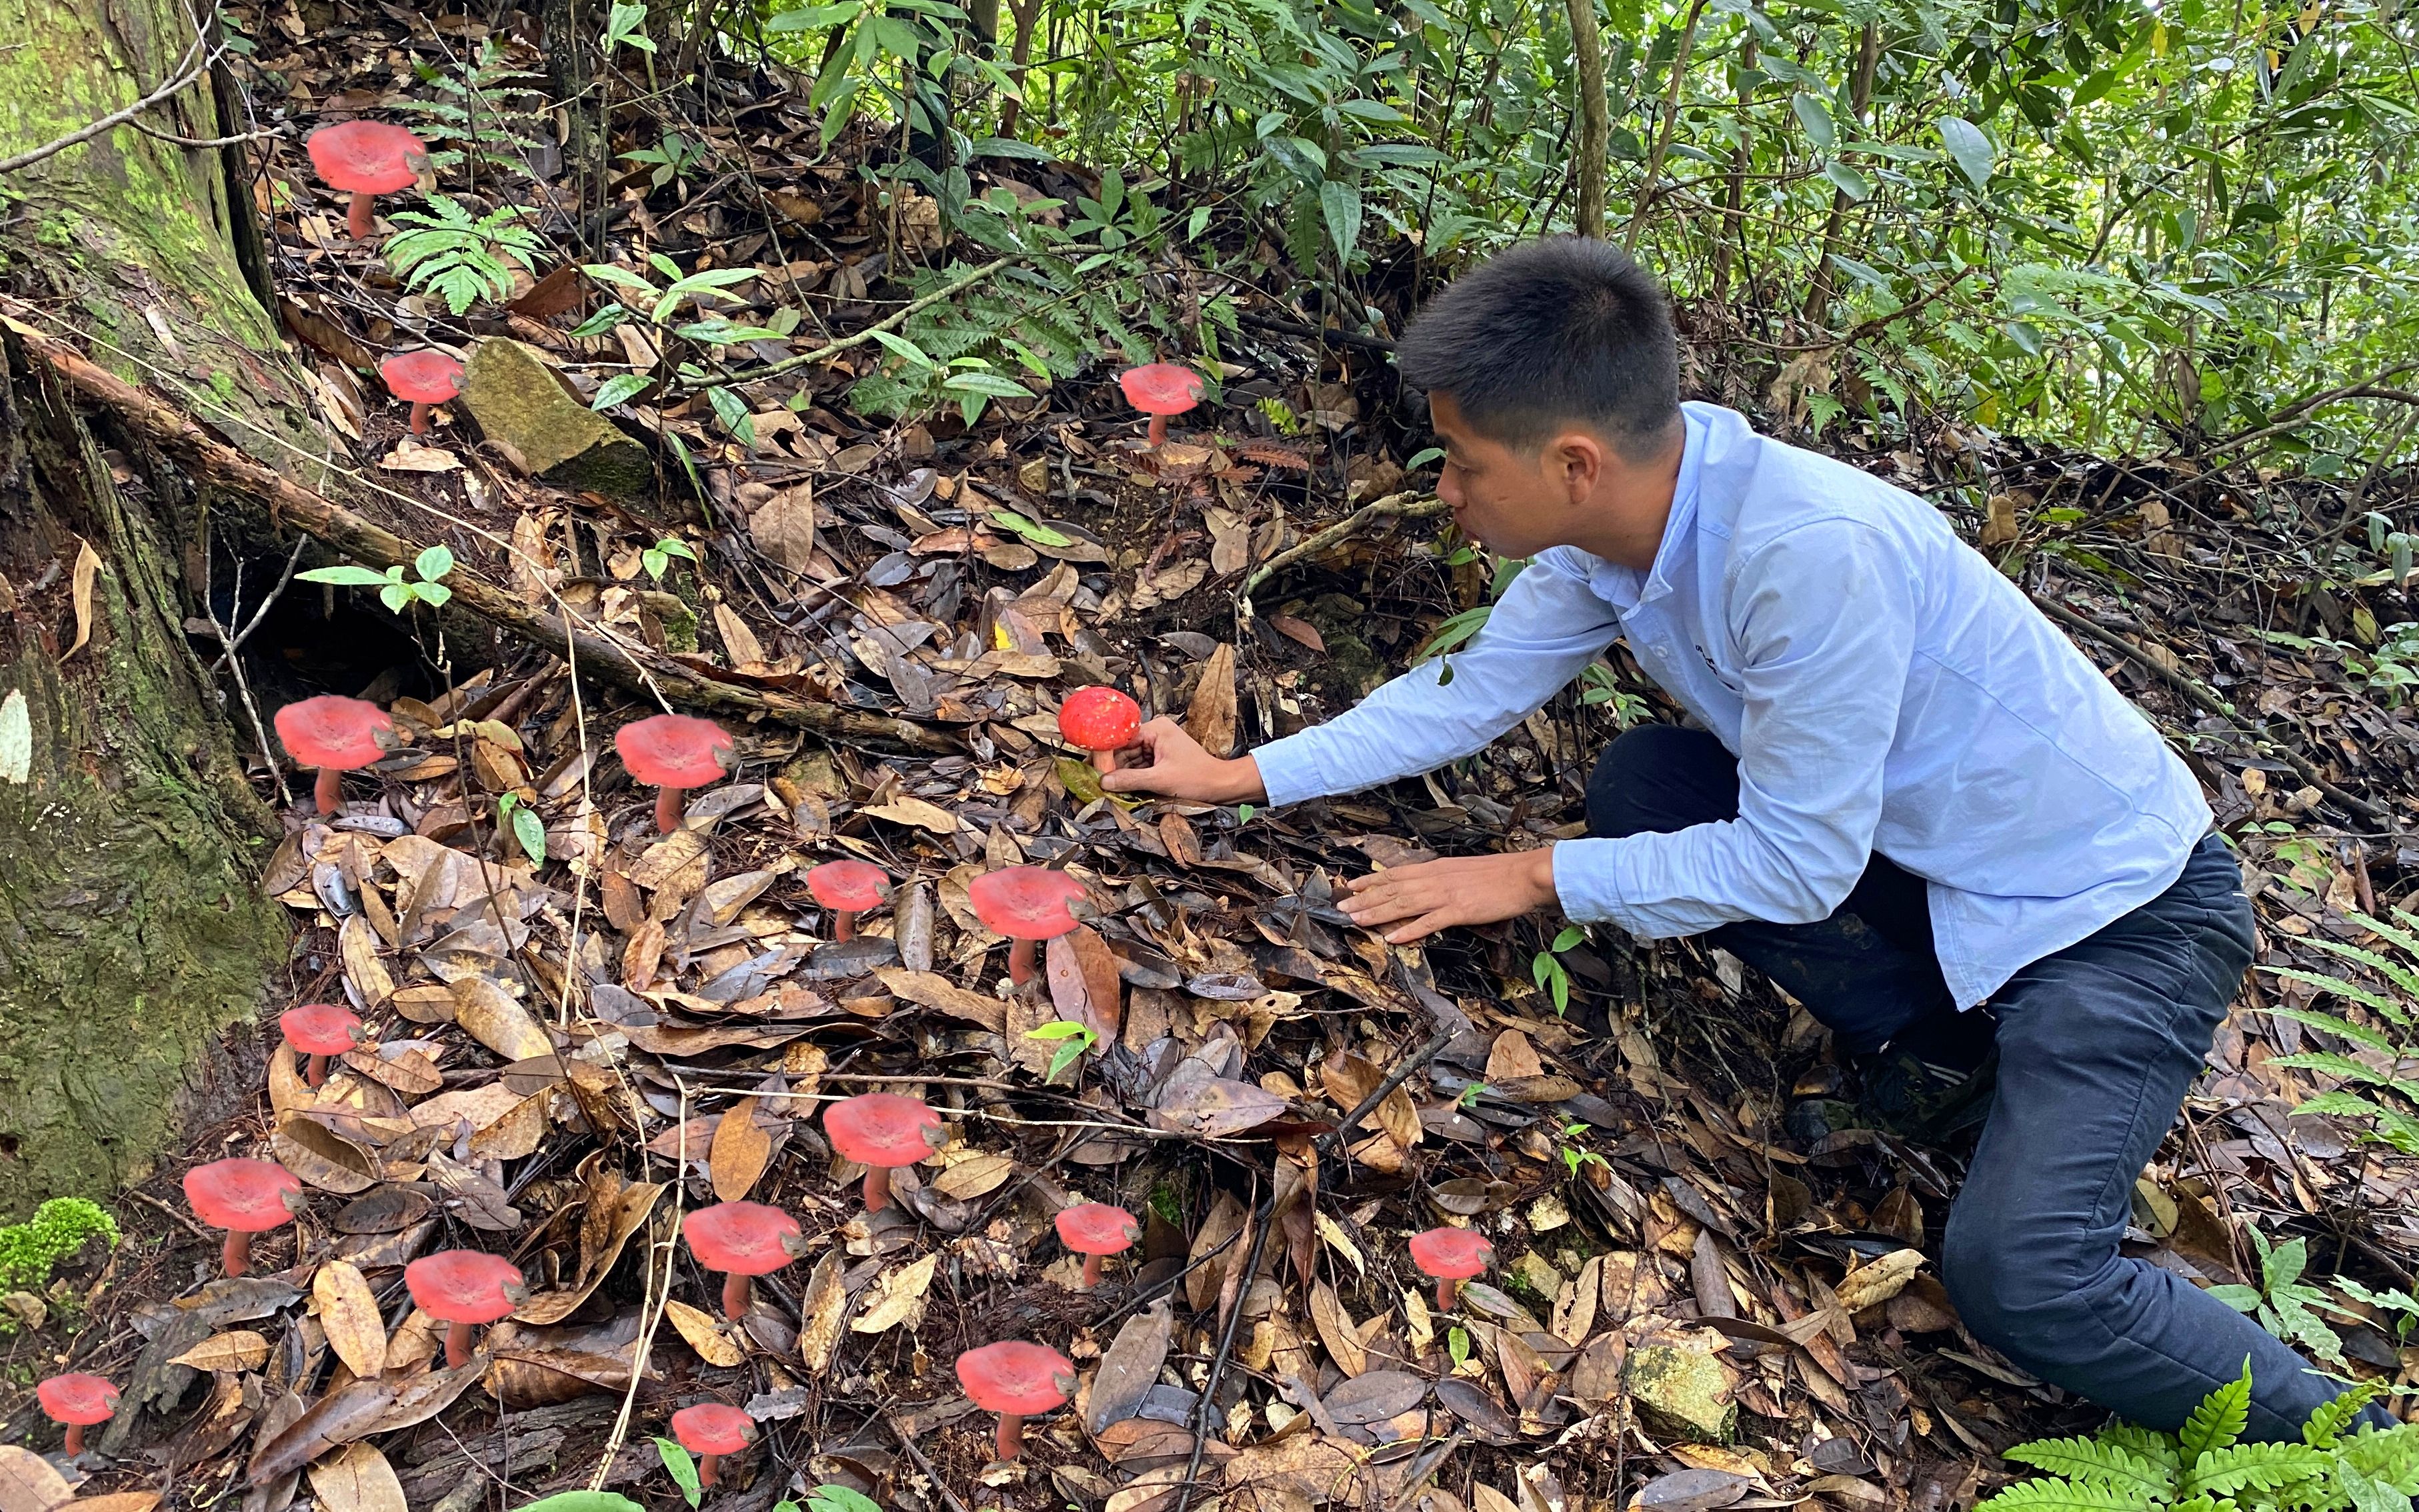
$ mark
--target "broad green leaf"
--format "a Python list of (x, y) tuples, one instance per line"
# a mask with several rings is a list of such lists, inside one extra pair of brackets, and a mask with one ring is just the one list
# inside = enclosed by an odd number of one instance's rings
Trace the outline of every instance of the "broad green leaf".
[(648, 1512), (642, 1504), (615, 1493), (585, 1489), (557, 1493), (522, 1505), (517, 1512)]
[(872, 338), (886, 349), (916, 366), (931, 370), (940, 365), (914, 342), (889, 332), (875, 331), (871, 332)]
[(1965, 177), (1978, 191), (1987, 188), (1994, 170), (1995, 151), (1989, 140), (1977, 126), (1960, 116), (1944, 116), (1935, 123), (1935, 128), (1949, 152)]
[(1072, 538), (1032, 520), (1021, 514), (1009, 510), (994, 508), (988, 517), (995, 523), (1010, 531), (1035, 545), (1055, 548), (1066, 548), (1074, 545)]
[(425, 548), (415, 558), (415, 570), (424, 581), (434, 582), (445, 577), (455, 566), (455, 561), (449, 548), (439, 543)]
[(590, 406), (593, 410), (601, 411), (612, 409), (626, 402), (647, 388), (653, 380), (649, 376), (638, 374), (619, 374), (609, 379), (600, 386)]
[(383, 587), (394, 582), (394, 577), (389, 572), (380, 572), (352, 563), (303, 571), (296, 575), (299, 580), (344, 586), (362, 586)]
[(1861, 202), (1871, 197), (1872, 188), (1869, 180), (1860, 171), (1841, 162), (1834, 160), (1825, 162), (1823, 169), (1824, 176), (1852, 200)]
[(1006, 398), (1030, 398), (1032, 392), (1014, 380), (994, 373), (973, 372), (960, 372), (944, 380), (940, 387), (949, 391)]
[(1358, 244), (1363, 222), (1363, 205), (1360, 189), (1350, 184), (1330, 178), (1319, 185), (1320, 208), (1331, 241), (1340, 260), (1348, 262)]
[(1812, 93), (1799, 92), (1793, 97), (1791, 102), (1792, 110), (1808, 138), (1818, 150), (1828, 151), (1836, 145), (1837, 133), (1835, 122), (1826, 102)]
[(688, 1450), (677, 1442), (656, 1436), (654, 1443), (663, 1465), (692, 1507), (699, 1505), (701, 1496), (701, 1481), (697, 1467)]

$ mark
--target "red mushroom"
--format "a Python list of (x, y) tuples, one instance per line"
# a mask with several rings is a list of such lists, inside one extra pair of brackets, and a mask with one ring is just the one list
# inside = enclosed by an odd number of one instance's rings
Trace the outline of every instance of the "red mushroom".
[(681, 1228), (694, 1257), (707, 1270), (726, 1273), (721, 1304), (726, 1317), (734, 1319), (744, 1317), (751, 1301), (751, 1277), (778, 1270), (796, 1257), (803, 1231), (795, 1219), (778, 1208), (749, 1202), (728, 1202), (691, 1211), (684, 1217)]
[(1141, 720), (1139, 704), (1125, 693), (1108, 687), (1092, 687), (1077, 690), (1064, 699), (1056, 716), (1060, 732), (1068, 741), (1091, 754), (1097, 771), (1106, 773), (1117, 769), (1117, 752), (1133, 743), (1138, 736)]
[(326, 1082), (328, 1057), (352, 1051), (360, 1040), (362, 1022), (344, 1006), (309, 1003), (283, 1012), (278, 1023), (286, 1043), (307, 1057), (306, 1077), (309, 1087), (319, 1088)]
[(835, 1151), (844, 1159), (868, 1166), (863, 1191), (867, 1212), (878, 1211), (888, 1203), (890, 1169), (913, 1165), (942, 1149), (948, 1138), (939, 1118), (920, 1100), (898, 1094), (870, 1093), (850, 1098), (830, 1105), (824, 1112), (824, 1131)]
[(1490, 1242), (1481, 1234), (1470, 1228), (1441, 1227), (1415, 1235), (1410, 1242), (1410, 1254), (1420, 1272), (1437, 1280), (1437, 1304), (1440, 1310), (1451, 1309), (1457, 1282), (1484, 1273), (1494, 1258)]
[(431, 407), (452, 400), (460, 391), (464, 376), (464, 366), (451, 355), (433, 347), (387, 356), (379, 364), (378, 373), (394, 397), (411, 403), (409, 432), (416, 436), (428, 434)]
[(719, 780), (735, 765), (735, 749), (729, 734), (710, 720), (670, 714), (649, 717), (622, 727), (615, 734), (616, 749), (634, 780), (659, 788), (655, 818), (659, 831), (669, 835), (680, 826), (683, 792)]
[(1127, 399), (1138, 409), (1151, 415), (1147, 443), (1155, 448), (1165, 440), (1168, 416), (1188, 411), (1200, 402), (1205, 384), (1198, 373), (1180, 365), (1156, 363), (1125, 370), (1120, 376), (1120, 386)]
[(447, 1323), (446, 1356), (448, 1367), (459, 1368), (471, 1359), (475, 1326), (501, 1320), (514, 1311), (526, 1295), (523, 1273), (501, 1257), (471, 1250), (447, 1250), (415, 1259), (405, 1268), (405, 1284), (415, 1304), (430, 1318)]
[(1013, 1459), (1021, 1454), (1023, 1418), (1058, 1408), (1072, 1395), (1076, 1384), (1071, 1363), (1053, 1349), (1022, 1341), (1002, 1341), (963, 1352), (955, 1362), (955, 1370), (967, 1396), (978, 1408), (1000, 1413), (996, 1445), (1001, 1460)]
[(320, 178), (331, 188), (352, 193), (347, 224), (352, 239), (366, 239), (373, 234), (373, 204), (377, 194), (397, 192), (411, 186), (427, 166), (427, 149), (421, 140), (404, 128), (364, 119), (357, 119), (315, 131), (306, 141), (306, 149)]
[(1030, 865), (999, 869), (974, 879), (969, 887), (969, 899), (978, 917), (986, 927), (1013, 940), (1009, 959), (1010, 980), (1020, 986), (1032, 979), (1035, 969), (1035, 942), (1055, 938), (1073, 930), (1079, 921), (1067, 906), (1085, 893), (1081, 882), (1064, 872)]
[(320, 815), (334, 814), (341, 801), (341, 774), (372, 764), (389, 753), (396, 744), (393, 720), (374, 703), (337, 695), (321, 695), (286, 704), (272, 718), (282, 745), (299, 766), (316, 768), (316, 803)]
[(242, 1274), (248, 1269), (252, 1234), (274, 1229), (291, 1221), (302, 1203), (301, 1182), (282, 1165), (258, 1159), (232, 1158), (195, 1166), (183, 1176), (183, 1190), (197, 1218), (205, 1225), (228, 1231), (223, 1249), (223, 1269), (229, 1277)]
[(52, 1420), (66, 1426), (65, 1451), (70, 1458), (83, 1453), (83, 1428), (113, 1418), (119, 1395), (117, 1388), (107, 1379), (91, 1374), (72, 1373), (48, 1378), (38, 1384), (37, 1393), (40, 1406)]
[(698, 1458), (698, 1475), (700, 1489), (712, 1489), (716, 1483), (717, 1462), (721, 1457), (743, 1452), (753, 1440), (754, 1422), (743, 1409), (716, 1402), (701, 1402), (674, 1412), (670, 1424), (677, 1442)]
[(843, 859), (818, 864), (807, 872), (806, 883), (812, 897), (834, 915), (833, 940), (843, 943), (855, 937), (856, 918), (882, 903), (889, 878), (879, 866), (860, 860)]
[(1081, 1286), (1087, 1290), (1100, 1284), (1102, 1257), (1126, 1251), (1140, 1238), (1141, 1227), (1132, 1214), (1121, 1207), (1098, 1203), (1082, 1203), (1060, 1210), (1054, 1220), (1056, 1233), (1068, 1249), (1085, 1256)]

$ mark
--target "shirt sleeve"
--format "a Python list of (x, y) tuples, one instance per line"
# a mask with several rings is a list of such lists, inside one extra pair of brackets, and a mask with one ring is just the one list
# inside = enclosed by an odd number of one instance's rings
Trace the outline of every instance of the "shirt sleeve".
[(1430, 770), (1480, 749), (1546, 702), (1611, 643), (1620, 626), (1610, 606), (1590, 589), (1586, 557), (1559, 547), (1536, 556), (1508, 587), (1478, 634), (1466, 647), (1412, 669), (1378, 688), (1357, 705), (1334, 719), (1258, 748), (1254, 754), (1269, 800), (1279, 805), (1356, 790)]
[(1827, 918), (1851, 890), (1868, 864), (1915, 640), (1916, 587), (1882, 532), (1854, 520), (1810, 521), (1761, 548), (1737, 572), (1725, 607), (1743, 666), (1739, 816), (1668, 833), (1563, 841), (1552, 850), (1554, 884), (1565, 914), (1579, 921), (1608, 921), (1646, 939), (1692, 934), (1738, 919), (1800, 924)]

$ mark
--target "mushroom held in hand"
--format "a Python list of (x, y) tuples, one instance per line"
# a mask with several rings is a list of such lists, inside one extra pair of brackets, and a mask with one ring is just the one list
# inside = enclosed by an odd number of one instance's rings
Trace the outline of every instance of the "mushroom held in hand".
[(202, 1224), (228, 1231), (223, 1249), (223, 1272), (231, 1277), (242, 1274), (248, 1269), (252, 1234), (271, 1230), (291, 1221), (302, 1201), (300, 1181), (282, 1165), (258, 1159), (231, 1158), (193, 1167), (183, 1177), (182, 1187), (196, 1217)]
[(361, 1036), (362, 1022), (347, 1008), (330, 1004), (307, 1004), (282, 1013), (279, 1022), (285, 1041), (299, 1053), (306, 1056), (306, 1081), (312, 1088), (323, 1086), (327, 1077), (327, 1063), (330, 1057), (345, 1054), (356, 1047)]
[(716, 1483), (718, 1458), (744, 1451), (752, 1440), (754, 1425), (745, 1410), (720, 1403), (704, 1402), (687, 1407), (672, 1414), (671, 1426), (676, 1442), (698, 1458), (698, 1475), (700, 1489), (713, 1489)]
[(1117, 769), (1117, 752), (1136, 741), (1141, 724), (1140, 708), (1134, 700), (1114, 687), (1089, 687), (1071, 693), (1063, 701), (1056, 717), (1060, 733), (1070, 743), (1091, 754), (1096, 770), (1104, 773)]
[(1141, 1229), (1133, 1215), (1119, 1206), (1086, 1202), (1063, 1209), (1055, 1217), (1055, 1227), (1058, 1236), (1069, 1250), (1085, 1256), (1081, 1284), (1086, 1290), (1097, 1286), (1101, 1279), (1102, 1257), (1128, 1250), (1140, 1237)]
[(1136, 409), (1151, 415), (1147, 444), (1156, 448), (1165, 440), (1168, 416), (1188, 411), (1199, 402), (1205, 386), (1202, 378), (1189, 367), (1166, 363), (1150, 363), (1123, 371), (1119, 382), (1125, 396)]
[(1072, 931), (1079, 922), (1067, 906), (1085, 893), (1082, 884), (1065, 872), (1031, 866), (1013, 866), (992, 872), (975, 879), (969, 886), (969, 900), (978, 918), (989, 929), (1012, 939), (1009, 970), (1012, 983), (1022, 985), (1032, 979), (1035, 969), (1034, 942), (1055, 938)]
[(856, 918), (881, 904), (889, 877), (881, 868), (863, 860), (842, 859), (819, 864), (807, 872), (806, 884), (816, 902), (834, 915), (833, 939), (839, 943), (855, 938)]
[(449, 354), (431, 347), (388, 356), (377, 368), (392, 394), (411, 404), (408, 431), (416, 437), (429, 433), (429, 414), (433, 406), (452, 400), (460, 391), (464, 376), (463, 365)]
[(942, 1149), (948, 1136), (937, 1116), (920, 1100), (898, 1094), (873, 1093), (853, 1097), (830, 1105), (824, 1114), (824, 1131), (835, 1151), (844, 1159), (868, 1166), (863, 1191), (868, 1213), (878, 1211), (888, 1203), (890, 1169), (913, 1165)]
[(1013, 1459), (1021, 1453), (1023, 1418), (1058, 1408), (1072, 1395), (1076, 1382), (1071, 1363), (1056, 1351), (1040, 1345), (1019, 1341), (1002, 1341), (961, 1353), (954, 1365), (965, 1394), (980, 1409), (1000, 1413), (996, 1447), (1001, 1460)]
[(341, 774), (370, 765), (383, 758), (395, 745), (394, 727), (390, 717), (374, 703), (337, 695), (321, 695), (286, 704), (278, 710), (272, 720), (283, 747), (299, 766), (317, 769), (315, 795), (318, 814), (332, 815), (341, 802)]
[(73, 1372), (46, 1379), (38, 1384), (37, 1393), (40, 1407), (51, 1419), (67, 1427), (64, 1450), (70, 1458), (83, 1453), (83, 1427), (102, 1423), (114, 1416), (119, 1394), (117, 1388), (104, 1377)]
[(707, 1270), (726, 1273), (722, 1298), (723, 1312), (734, 1320), (745, 1316), (750, 1302), (752, 1277), (780, 1269), (796, 1257), (802, 1231), (796, 1220), (780, 1209), (751, 1202), (727, 1202), (689, 1211), (682, 1221), (682, 1232), (698, 1262)]
[(1444, 1227), (1416, 1234), (1410, 1242), (1410, 1254), (1420, 1272), (1437, 1280), (1436, 1303), (1440, 1310), (1451, 1309), (1457, 1282), (1484, 1273), (1494, 1258), (1491, 1245), (1485, 1237), (1472, 1229)]
[(405, 1267), (405, 1284), (415, 1304), (429, 1317), (447, 1324), (446, 1357), (448, 1367), (459, 1368), (471, 1359), (474, 1327), (506, 1319), (525, 1295), (522, 1272), (500, 1257), (471, 1250), (449, 1250), (420, 1257)]
[(333, 189), (352, 193), (347, 223), (349, 234), (358, 241), (372, 236), (374, 196), (410, 188), (427, 165), (427, 148), (418, 137), (403, 128), (362, 118), (316, 130), (306, 140), (306, 148), (320, 179)]
[(658, 831), (669, 835), (681, 825), (683, 792), (720, 780), (735, 764), (735, 749), (730, 736), (711, 720), (669, 714), (650, 717), (622, 727), (615, 734), (615, 747), (633, 780), (659, 788), (655, 815)]

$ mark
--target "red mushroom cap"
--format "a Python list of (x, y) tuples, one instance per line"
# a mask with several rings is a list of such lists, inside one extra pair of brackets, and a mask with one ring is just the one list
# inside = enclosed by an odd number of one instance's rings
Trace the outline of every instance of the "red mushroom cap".
[(994, 871), (975, 879), (969, 886), (969, 899), (978, 917), (987, 928), (1013, 939), (1048, 940), (1071, 932), (1079, 922), (1067, 906), (1085, 893), (1082, 884), (1065, 872), (1034, 866), (1015, 866)]
[(357, 1046), (362, 1024), (359, 1017), (344, 1007), (329, 1004), (308, 1004), (287, 1011), (280, 1016), (279, 1025), (287, 1044), (305, 1055), (330, 1056), (346, 1054)]
[(299, 766), (350, 771), (371, 764), (384, 758), (394, 747), (393, 723), (385, 711), (367, 702), (336, 695), (321, 695), (286, 704), (278, 710), (272, 720), (282, 745)]
[(969, 1398), (981, 1410), (1024, 1417), (1047, 1412), (1063, 1404), (1073, 1393), (1076, 1383), (1072, 1364), (1058, 1352), (1044, 1346), (1022, 1341), (1001, 1341), (962, 1353), (955, 1362), (955, 1371)]
[(72, 1373), (48, 1378), (38, 1384), (37, 1395), (42, 1409), (52, 1420), (65, 1425), (86, 1426), (101, 1423), (113, 1417), (119, 1395), (118, 1389), (107, 1379), (91, 1374)]
[(1154, 415), (1172, 415), (1190, 410), (1201, 400), (1205, 380), (1192, 369), (1178, 364), (1151, 363), (1126, 370), (1120, 376), (1119, 384), (1127, 399), (1138, 409)]
[(743, 1409), (716, 1402), (701, 1402), (678, 1411), (670, 1420), (675, 1438), (683, 1447), (697, 1455), (729, 1455), (744, 1451), (752, 1440), (754, 1422)]
[(947, 1134), (938, 1117), (920, 1100), (898, 1094), (870, 1093), (850, 1098), (829, 1106), (824, 1113), (824, 1129), (834, 1149), (843, 1158), (859, 1165), (886, 1168), (912, 1165), (938, 1150), (947, 1143)]
[(880, 867), (861, 860), (844, 859), (820, 863), (807, 872), (806, 880), (809, 892), (820, 904), (828, 909), (855, 913), (872, 909), (881, 903), (889, 877)]
[(1060, 732), (1071, 744), (1088, 751), (1113, 751), (1124, 748), (1137, 738), (1140, 726), (1140, 708), (1134, 700), (1114, 687), (1093, 687), (1074, 691), (1063, 701), (1056, 716)]
[(321, 180), (336, 190), (386, 194), (412, 186), (426, 166), (427, 147), (416, 135), (400, 127), (366, 119), (357, 119), (315, 131), (306, 141), (307, 151)]
[(750, 1202), (728, 1202), (691, 1211), (683, 1219), (682, 1231), (699, 1263), (712, 1271), (730, 1274), (763, 1275), (780, 1269), (796, 1257), (792, 1245), (802, 1237), (800, 1224), (779, 1208)]
[(1414, 1236), (1410, 1242), (1410, 1253), (1415, 1264), (1423, 1273), (1436, 1279), (1464, 1279), (1484, 1273), (1494, 1257), (1490, 1242), (1474, 1229), (1446, 1227), (1431, 1229)]
[(1063, 1209), (1055, 1215), (1055, 1226), (1058, 1236), (1069, 1250), (1085, 1255), (1116, 1255), (1128, 1249), (1140, 1238), (1141, 1228), (1133, 1215), (1119, 1206), (1085, 1202)]
[(196, 1216), (208, 1227), (239, 1232), (265, 1232), (288, 1223), (301, 1198), (301, 1182), (282, 1165), (259, 1159), (231, 1158), (193, 1167), (183, 1176), (183, 1190)]
[(449, 1323), (482, 1324), (497, 1321), (512, 1314), (521, 1299), (525, 1284), (522, 1272), (501, 1257), (472, 1250), (449, 1250), (423, 1257), (405, 1267), (406, 1286), (415, 1304), (431, 1318)]
[(656, 715), (623, 726), (615, 734), (615, 747), (631, 777), (641, 784), (686, 789), (708, 785), (721, 779), (736, 762), (732, 739), (718, 726), (710, 720), (677, 715)]
[(380, 362), (377, 371), (395, 398), (413, 403), (443, 403), (455, 397), (460, 391), (464, 375), (463, 365), (452, 356), (433, 347), (391, 355)]

